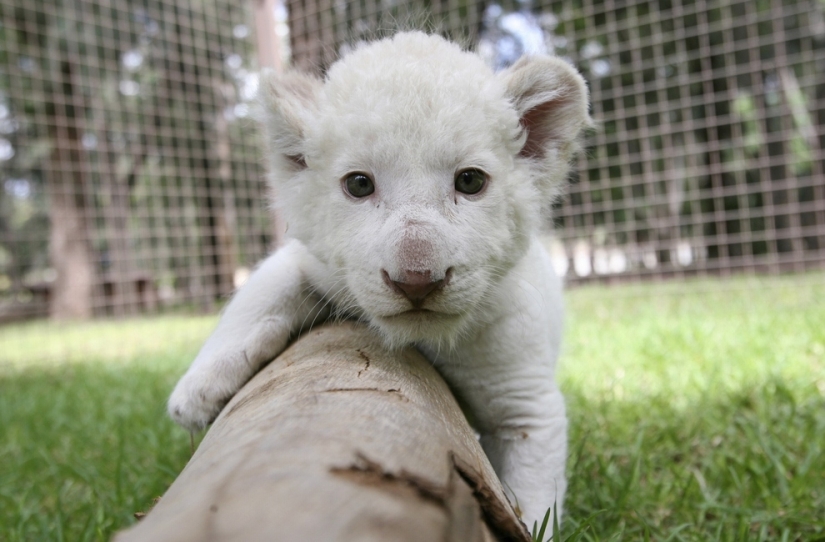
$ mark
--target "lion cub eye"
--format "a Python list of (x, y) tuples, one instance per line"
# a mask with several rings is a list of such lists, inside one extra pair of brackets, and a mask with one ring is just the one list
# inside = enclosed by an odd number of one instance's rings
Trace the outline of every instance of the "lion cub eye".
[(466, 169), (457, 173), (455, 177), (455, 189), (459, 192), (470, 195), (476, 194), (484, 188), (487, 180), (487, 175), (482, 171), (478, 169)]
[(356, 198), (363, 198), (373, 193), (375, 189), (372, 179), (364, 173), (350, 173), (344, 180), (344, 187), (346, 192), (350, 195)]

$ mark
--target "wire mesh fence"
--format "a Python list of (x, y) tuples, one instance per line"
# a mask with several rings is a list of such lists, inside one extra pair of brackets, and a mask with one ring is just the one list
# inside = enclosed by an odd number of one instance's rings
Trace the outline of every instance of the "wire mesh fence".
[(254, 43), (250, 26), (252, 4), (218, 0), (166, 1), (8, 0), (0, 4), (0, 172), (0, 320), (50, 313), (58, 317), (125, 314), (171, 305), (194, 304), (207, 306), (233, 290), (233, 275), (265, 255), (272, 237), (255, 125), (247, 118), (255, 91)]
[(558, 270), (566, 274), (568, 282), (707, 274), (802, 271), (825, 263), (825, 181), (823, 177), (823, 124), (825, 120), (825, 4), (816, 0), (756, 0), (730, 1), (680, 0), (573, 0), (487, 3), (463, 0), (417, 3), (315, 0), (289, 0), (294, 60), (299, 67), (324, 70), (340, 45), (391, 18), (404, 19), (408, 11), (424, 8), (444, 31), (497, 50), (499, 68), (525, 50), (541, 50), (568, 58), (588, 78), (597, 129), (592, 133), (586, 154), (581, 157), (566, 199), (556, 209), (557, 242), (551, 247)]
[[(275, 65), (271, 48), (282, 37), (263, 16), (279, 5), (272, 0), (234, 2), (227, 0), (4, 0), (0, 12), (0, 321), (47, 314), (62, 317), (123, 314), (181, 305), (208, 307), (231, 292), (244, 273), (273, 246), (273, 230), (252, 103), (260, 64)], [(825, 102), (825, 4), (817, 0), (755, 0), (720, 2), (701, 0), (591, 0), (488, 3), (466, 0), (403, 2), (388, 1), (288, 0), (290, 41), (294, 66), (323, 72), (343, 45), (410, 11), (425, 12), (446, 32), (467, 38), (500, 69), (523, 51), (541, 50), (568, 58), (589, 80), (596, 123), (565, 199), (555, 208), (556, 238), (550, 246), (556, 265), (569, 282), (703, 274), (803, 271), (825, 263), (825, 181), (823, 177)]]

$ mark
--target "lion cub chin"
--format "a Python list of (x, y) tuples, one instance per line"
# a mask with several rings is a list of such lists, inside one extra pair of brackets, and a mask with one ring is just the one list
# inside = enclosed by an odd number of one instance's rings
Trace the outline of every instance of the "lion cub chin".
[(553, 505), (560, 516), (565, 487), (566, 421), (564, 402), (553, 377), (562, 328), (561, 285), (537, 237), (543, 211), (552, 203), (564, 181), (582, 129), (589, 125), (587, 88), (581, 76), (563, 60), (541, 56), (524, 58), (503, 73), (493, 73), (478, 56), (436, 36), (413, 31), (359, 46), (332, 65), (323, 80), (299, 72), (275, 76), (264, 82), (263, 99), (271, 180), (291, 239), (262, 263), (228, 305), (218, 325), (168, 400), (170, 417), (190, 430), (206, 427), (238, 389), (261, 367), (284, 349), (290, 335), (331, 316), (352, 316), (370, 324), (392, 348), (413, 344), (433, 362), (471, 411), (488, 457), (529, 526)]

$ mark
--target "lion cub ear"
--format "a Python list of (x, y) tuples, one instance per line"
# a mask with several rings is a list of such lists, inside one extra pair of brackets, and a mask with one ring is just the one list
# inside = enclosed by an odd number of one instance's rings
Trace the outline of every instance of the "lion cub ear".
[(526, 132), (526, 139), (519, 155), (542, 162), (546, 160), (568, 160), (577, 147), (578, 140), (583, 129), (591, 125), (588, 109), (588, 89), (582, 76), (566, 62), (553, 56), (524, 57), (512, 66), (499, 74), (505, 84), (507, 95), (519, 115), (521, 124)]
[(264, 76), (261, 91), (261, 102), (264, 112), (264, 126), (270, 150), (283, 158), (295, 169), (306, 169), (304, 145), (307, 127), (312, 121), (316, 112), (320, 92), (323, 84), (321, 80), (313, 76), (299, 72), (288, 72), (281, 74), (270, 73)]

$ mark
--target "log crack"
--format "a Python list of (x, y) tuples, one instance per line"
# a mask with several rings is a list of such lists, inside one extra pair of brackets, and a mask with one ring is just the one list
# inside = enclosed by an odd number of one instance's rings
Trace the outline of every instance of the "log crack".
[(328, 392), (373, 392), (393, 394), (403, 401), (407, 402), (409, 399), (398, 388), (382, 389), (374, 387), (342, 387), (338, 388), (330, 388), (323, 391)]
[(358, 378), (360, 378), (363, 372), (365, 372), (369, 369), (371, 361), (369, 357), (360, 349), (357, 349), (357, 353), (359, 354), (359, 357), (365, 361), (365, 365), (363, 369), (359, 370), (357, 374)]
[(481, 508), (484, 520), (500, 541), (528, 542), (532, 539), (524, 523), (517, 520), (511, 510), (507, 509), (505, 504), (497, 496), (493, 490), (485, 481), (481, 474), (476, 471), (471, 465), (452, 452), (451, 459), (454, 468), (462, 478), (471, 488), (475, 497)]
[(357, 462), (347, 467), (331, 467), (330, 472), (335, 475), (359, 484), (373, 487), (395, 493), (413, 493), (420, 498), (441, 507), (446, 507), (448, 495), (448, 489), (432, 482), (425, 478), (405, 470), (395, 473), (386, 470), (378, 463), (371, 460), (359, 452), (356, 456)]

